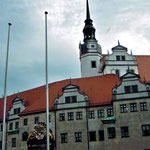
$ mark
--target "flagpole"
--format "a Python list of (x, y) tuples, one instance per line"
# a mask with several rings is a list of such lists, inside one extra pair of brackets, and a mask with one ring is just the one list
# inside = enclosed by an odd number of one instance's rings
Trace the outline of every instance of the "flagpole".
[(5, 150), (5, 146), (6, 134), (6, 103), (7, 97), (6, 93), (7, 85), (7, 75), (8, 65), (8, 61), (9, 47), (10, 32), (10, 29), (11, 23), (8, 23), (8, 36), (7, 47), (6, 62), (5, 76), (4, 89), (4, 100), (3, 115), (3, 125), (2, 140), (2, 150)]
[(48, 50), (47, 35), (47, 16), (48, 12), (45, 11), (45, 48), (46, 54), (45, 52), (46, 56), (45, 54), (46, 60), (45, 58), (46, 62), (45, 61), (46, 65), (45, 67), (46, 70), (46, 124), (47, 138), (47, 150), (50, 150), (49, 141), (49, 95), (48, 80)]

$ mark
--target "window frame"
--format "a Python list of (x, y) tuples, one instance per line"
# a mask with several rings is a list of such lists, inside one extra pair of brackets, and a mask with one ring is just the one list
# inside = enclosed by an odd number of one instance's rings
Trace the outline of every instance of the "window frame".
[[(150, 136), (150, 124), (146, 124), (141, 126), (142, 128), (142, 135), (145, 136)], [(147, 128), (147, 129), (146, 130), (146, 128)]]
[(104, 109), (101, 109), (97, 110), (98, 119), (99, 118), (104, 118)]
[(12, 143), (11, 147), (16, 147), (16, 138), (12, 138)]
[(75, 142), (82, 142), (82, 132), (75, 132)]
[(28, 135), (28, 132), (23, 132), (22, 135), (22, 141), (27, 141), (28, 137), (29, 133)]
[(99, 141), (104, 141), (105, 137), (104, 136), (104, 130), (100, 130), (98, 131), (99, 135)]
[(68, 114), (68, 121), (73, 121), (74, 119), (74, 112), (70, 112), (66, 113)]
[(65, 113), (59, 113), (59, 121), (65, 121)]
[(76, 112), (76, 120), (82, 120), (83, 119), (82, 116), (82, 111), (78, 111), (80, 112)]
[(28, 118), (24, 118), (24, 120), (23, 125), (26, 126), (28, 125)]
[[(92, 142), (96, 141), (96, 131), (89, 131), (89, 141)], [(91, 137), (92, 136), (94, 137)]]
[(107, 109), (107, 117), (112, 117), (114, 115), (113, 108), (109, 108), (111, 109)]
[(15, 129), (19, 129), (19, 122), (15, 122)]
[(11, 123), (13, 122), (9, 123), (9, 130), (13, 130), (13, 123)]
[(148, 110), (147, 107), (147, 102), (141, 102), (140, 105), (140, 111), (147, 111)]
[(120, 113), (127, 113), (127, 104), (120, 104)]
[(130, 112), (137, 112), (138, 111), (137, 108), (137, 103), (130, 103)]
[(14, 115), (19, 114), (21, 111), (20, 107), (18, 108), (14, 108), (13, 113), (14, 111)]
[(124, 138), (129, 137), (129, 127), (127, 126), (122, 126), (124, 127), (120, 127), (121, 131), (121, 137)]
[(34, 117), (34, 124), (38, 124), (39, 122), (39, 117), (37, 116), (38, 117)]
[(90, 119), (95, 118), (95, 111), (93, 110), (89, 110), (88, 115), (89, 120)]
[(108, 135), (108, 139), (111, 139), (116, 138), (116, 132), (115, 127), (108, 127), (107, 130)]
[(97, 66), (96, 61), (92, 60), (94, 61), (91, 61), (91, 68), (97, 68)]
[(61, 143), (68, 143), (68, 133), (61, 133)]

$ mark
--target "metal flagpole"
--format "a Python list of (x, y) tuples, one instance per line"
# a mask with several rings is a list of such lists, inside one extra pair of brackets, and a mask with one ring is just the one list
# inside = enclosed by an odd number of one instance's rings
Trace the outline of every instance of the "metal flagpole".
[(7, 47), (6, 62), (5, 76), (4, 89), (4, 100), (3, 115), (3, 125), (2, 140), (2, 150), (5, 150), (5, 146), (6, 134), (6, 103), (7, 97), (6, 93), (7, 85), (7, 75), (8, 65), (8, 61), (9, 47), (10, 32), (10, 29), (11, 23), (8, 23), (8, 36)]
[(49, 95), (48, 80), (48, 51), (47, 36), (47, 16), (48, 12), (45, 12), (45, 46), (46, 56), (45, 54), (46, 58), (46, 124), (47, 138), (47, 150), (50, 150), (49, 141)]

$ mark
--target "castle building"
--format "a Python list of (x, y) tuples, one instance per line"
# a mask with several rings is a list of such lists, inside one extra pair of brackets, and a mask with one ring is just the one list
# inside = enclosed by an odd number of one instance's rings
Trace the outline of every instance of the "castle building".
[[(120, 44), (118, 40), (118, 45), (112, 48), (112, 54), (108, 54), (106, 55), (102, 54), (102, 50), (95, 36), (95, 29), (90, 14), (89, 5), (87, 0), (87, 4), (85, 25), (83, 30), (84, 38), (83, 43), (79, 43), (81, 68), (81, 78), (75, 79), (71, 79), (55, 82), (49, 84), (49, 120), (50, 120), (49, 124), (54, 136), (55, 142), (55, 150), (66, 150), (70, 149), (75, 150), (127, 150), (150, 150), (150, 72), (149, 68), (150, 64), (150, 56), (135, 56), (131, 54), (128, 54), (128, 49)], [(6, 149), (17, 150), (27, 150), (27, 138), (30, 131), (34, 130), (34, 125), (40, 122), (46, 122), (46, 90), (44, 85), (36, 88), (8, 96), (7, 101)], [(2, 134), (3, 105), (4, 99), (0, 98), (0, 148), (1, 150)]]

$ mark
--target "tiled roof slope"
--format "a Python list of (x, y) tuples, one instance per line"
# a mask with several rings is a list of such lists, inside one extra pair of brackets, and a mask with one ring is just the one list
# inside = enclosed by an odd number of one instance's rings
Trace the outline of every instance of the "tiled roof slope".
[(146, 81), (146, 82), (150, 83), (150, 56), (135, 56), (136, 58), (137, 63), (138, 67), (138, 71), (142, 81), (144, 81), (144, 77)]
[[(76, 79), (72, 79), (72, 84), (74, 84), (80, 87), (80, 91), (82, 94), (83, 90), (89, 96), (90, 104), (93, 105), (99, 105), (111, 103), (112, 95), (111, 91), (113, 87), (114, 87), (116, 80), (119, 85), (119, 79), (117, 76), (113, 75), (106, 75), (102, 76), (92, 77)], [(45, 88), (46, 87), (43, 86), (36, 88), (19, 93), (19, 96), (19, 97), (24, 99), (25, 103), (29, 105), (27, 107), (22, 113), (22, 115), (44, 111), (45, 111)], [(138, 69), (141, 79), (143, 82), (145, 77), (146, 82), (150, 83), (150, 56), (135, 56), (137, 61)], [(70, 80), (65, 80), (61, 81), (49, 84), (50, 105), (51, 110), (54, 106), (54, 100), (57, 96), (58, 94), (61, 95), (62, 93), (62, 88), (70, 83)], [(7, 99), (7, 111), (11, 108), (13, 99), (18, 96), (18, 94), (13, 94), (15, 95), (8, 96)], [(0, 102), (0, 121), (2, 121), (3, 109), (3, 100), (1, 97)], [(106, 56), (105, 54), (104, 57)]]
[[(73, 79), (71, 80), (72, 84), (76, 85), (80, 87), (80, 91), (78, 92), (82, 93), (85, 92), (89, 97), (90, 105), (99, 105), (110, 104), (112, 99), (112, 88), (116, 87), (115, 86), (115, 83), (120, 84), (119, 77), (115, 75), (102, 75), (104, 76), (91, 77), (85, 78)], [(29, 103), (27, 107), (20, 115), (26, 115), (28, 114), (41, 112), (46, 110), (45, 107), (46, 107), (45, 88), (46, 87), (42, 86), (34, 89), (19, 93), (19, 97), (24, 99), (25, 102)], [(70, 80), (68, 79), (69, 80), (65, 80), (57, 82), (56, 82), (49, 84), (49, 93), (50, 105), (50, 109), (53, 109), (54, 107), (54, 100), (57, 96), (58, 94), (61, 95), (62, 95), (62, 88), (67, 85), (70, 84)], [(11, 102), (17, 95), (18, 94), (14, 94), (16, 95), (8, 96), (7, 101), (7, 111), (12, 106), (12, 102)], [(0, 119), (2, 119), (3, 107), (2, 98), (0, 101)]]

